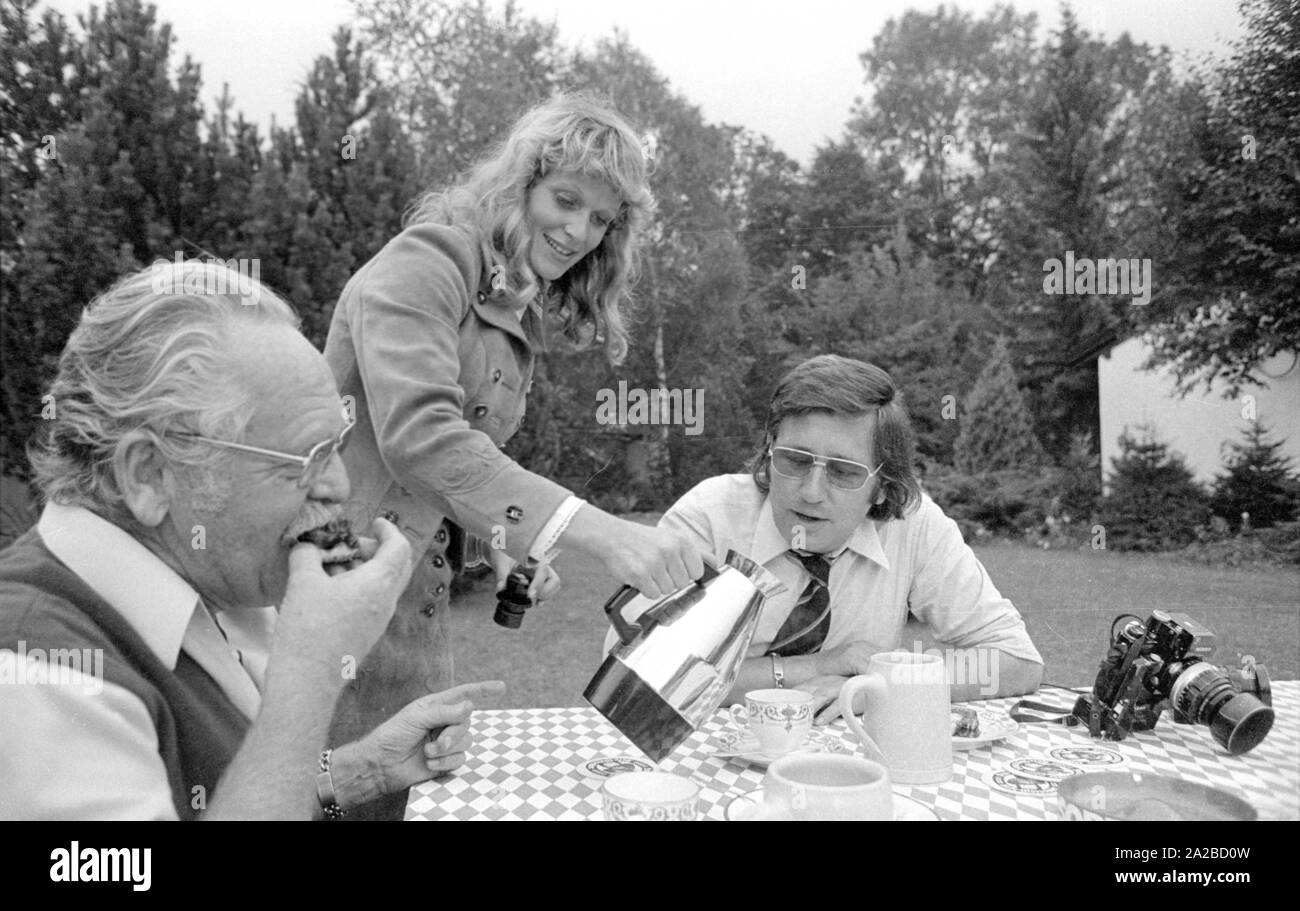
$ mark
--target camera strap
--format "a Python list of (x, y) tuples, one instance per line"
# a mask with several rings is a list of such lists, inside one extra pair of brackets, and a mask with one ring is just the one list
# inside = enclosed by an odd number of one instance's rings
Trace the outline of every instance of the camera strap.
[(1051, 723), (1060, 724), (1070, 727), (1080, 723), (1078, 718), (1072, 713), (1072, 709), (1063, 708), (1022, 698), (1009, 709), (1010, 717), (1017, 722), (1028, 723)]

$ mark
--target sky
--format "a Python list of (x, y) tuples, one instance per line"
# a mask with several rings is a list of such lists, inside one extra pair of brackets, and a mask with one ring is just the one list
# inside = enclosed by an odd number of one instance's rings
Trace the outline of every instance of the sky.
[[(516, 0), (522, 13), (557, 25), (562, 44), (586, 49), (618, 28), (651, 59), (677, 92), (699, 107), (707, 121), (744, 126), (770, 136), (781, 150), (807, 166), (818, 146), (839, 137), (856, 99), (865, 90), (859, 56), (887, 22), (910, 8), (932, 10), (939, 4), (912, 0), (664, 0)], [(160, 20), (173, 24), (178, 61), (188, 52), (203, 68), (205, 106), (209, 108), (228, 82), (238, 110), (266, 130), (273, 114), (281, 125), (292, 120), (293, 101), (315, 57), (330, 51), (333, 30), (352, 19), (352, 3), (342, 0), (155, 0)], [(1235, 0), (1073, 0), (1074, 8), (1085, 28), (1113, 38), (1126, 31), (1138, 42), (1167, 46), (1177, 53), (1227, 55), (1242, 30)], [(1037, 12), (1042, 35), (1059, 23), (1059, 0), (1015, 0), (1010, 4), (1020, 12)], [(48, 5), (70, 16), (88, 10), (88, 0), (49, 0)], [(979, 17), (994, 6), (994, 0), (957, 0), (956, 6)]]

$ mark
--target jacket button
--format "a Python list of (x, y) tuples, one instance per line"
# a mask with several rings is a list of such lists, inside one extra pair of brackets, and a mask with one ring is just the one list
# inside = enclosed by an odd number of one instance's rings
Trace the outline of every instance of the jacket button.
[(437, 568), (441, 568), (444, 566), (445, 562), (444, 558), (440, 555), (435, 555), (431, 560), (432, 565)]
[(423, 616), (432, 617), (436, 611), (439, 602), (435, 601), (429, 601), (424, 603), (420, 611)]
[(492, 377), (493, 382), (500, 382), (502, 376), (502, 372), (500, 368), (498, 368), (493, 370)]
[(473, 412), (475, 417), (483, 417), (488, 413), (488, 409), (486, 405), (480, 404), (475, 407)]
[(448, 536), (445, 528), (441, 528), (435, 533), (434, 539), (436, 543), (444, 543), (447, 539)]
[(434, 590), (434, 595), (440, 595), (446, 590), (446, 586), (443, 584), (439, 584)]

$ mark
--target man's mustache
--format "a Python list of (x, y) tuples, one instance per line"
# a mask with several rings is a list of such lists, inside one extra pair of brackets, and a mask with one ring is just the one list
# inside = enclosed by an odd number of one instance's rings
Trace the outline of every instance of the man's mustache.
[(334, 520), (343, 516), (344, 512), (343, 507), (338, 505), (332, 507), (317, 503), (309, 502), (291, 524), (282, 538), (282, 543), (286, 546), (292, 546), (297, 542), (297, 538), (303, 533), (325, 525)]

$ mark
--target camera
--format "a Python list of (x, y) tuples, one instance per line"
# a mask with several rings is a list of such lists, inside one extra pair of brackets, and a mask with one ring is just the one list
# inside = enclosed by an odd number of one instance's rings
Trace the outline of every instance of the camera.
[(508, 576), (506, 585), (498, 594), (498, 600), (493, 620), (497, 625), (511, 629), (520, 629), (525, 612), (532, 604), (528, 591), (533, 578), (533, 571), (517, 566)]
[[(1176, 723), (1208, 725), (1215, 739), (1231, 754), (1243, 754), (1262, 742), (1274, 721), (1268, 670), (1246, 655), (1240, 669), (1227, 669), (1206, 662), (1213, 649), (1213, 633), (1184, 614), (1154, 611), (1145, 624), (1135, 615), (1121, 615), (1112, 623), (1111, 644), (1091, 693), (1078, 698), (1072, 714), (1088, 727), (1091, 736), (1120, 741), (1130, 732), (1152, 730), (1166, 707), (1171, 709)], [(1129, 621), (1116, 633), (1116, 624), (1130, 617)]]

